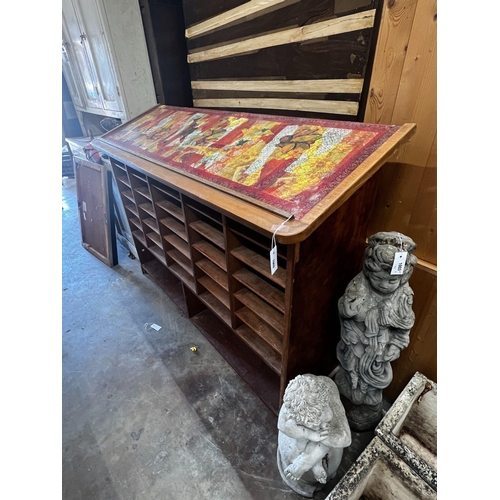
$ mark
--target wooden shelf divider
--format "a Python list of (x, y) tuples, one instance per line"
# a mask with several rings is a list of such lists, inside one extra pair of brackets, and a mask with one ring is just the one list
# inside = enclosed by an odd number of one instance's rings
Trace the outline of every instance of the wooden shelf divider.
[(146, 212), (153, 217), (155, 217), (155, 214), (154, 209), (152, 203), (148, 202), (146, 202), (138, 205), (138, 207), (145, 211)]
[(275, 283), (279, 285), (284, 289), (286, 285), (286, 270), (280, 267), (277, 270), (274, 274), (271, 274), (270, 269), (270, 260), (244, 246), (241, 246), (231, 251), (233, 256)]
[(164, 236), (164, 240), (165, 240), (176, 249), (180, 252), (188, 259), (190, 259), (190, 253), (188, 243), (183, 240), (174, 234), (172, 233), (171, 233)]
[(156, 219), (152, 217), (148, 217), (148, 218), (143, 219), (143, 222), (154, 231), (159, 234), (160, 234), (159, 228)]
[(167, 267), (175, 275), (185, 284), (186, 284), (193, 293), (196, 293), (196, 288), (194, 278), (180, 265), (177, 262)]
[(230, 305), (229, 296), (228, 292), (208, 276), (205, 275), (197, 279), (199, 282), (227, 308), (229, 313)]
[(118, 181), (123, 184), (128, 188), (131, 189), (131, 185), (127, 176), (128, 175), (117, 175), (116, 177), (117, 181)]
[(175, 249), (170, 249), (172, 250), (167, 251), (167, 255), (171, 257), (175, 262), (183, 268), (185, 272), (189, 274), (192, 278), (194, 274), (192, 268), (191, 263), (182, 253)]
[(122, 190), (122, 195), (135, 204), (135, 200), (133, 196), (133, 194), (131, 190), (124, 190), (123, 192)]
[(185, 226), (173, 218), (167, 216), (159, 221), (168, 228), (174, 233), (181, 238), (186, 242), (188, 241), (187, 234)]
[(232, 275), (233, 277), (261, 298), (265, 300), (281, 312), (285, 313), (285, 293), (261, 278), (256, 274), (243, 267)]
[(209, 260), (207, 259), (202, 259), (196, 262), (197, 267), (201, 269), (204, 273), (214, 280), (216, 283), (227, 291), (229, 290), (228, 285), (228, 281), (227, 274)]
[(235, 333), (255, 352), (259, 355), (259, 356), (276, 374), (281, 375), (281, 365), (282, 365), (280, 356), (266, 343), (261, 340), (248, 326), (244, 324), (237, 328), (236, 327)]
[(163, 248), (162, 245), (160, 236), (155, 232), (153, 231), (148, 233), (147, 232), (146, 236), (155, 243), (158, 247)]
[(207, 306), (211, 310), (221, 319), (223, 320), (226, 325), (231, 326), (231, 319), (229, 311), (214, 295), (207, 291), (200, 294), (199, 297)]
[(140, 188), (135, 188), (135, 191), (144, 197), (150, 200), (151, 202), (151, 196), (147, 187), (138, 187)]
[(263, 321), (280, 333), (282, 336), (284, 331), (284, 318), (282, 314), (261, 299), (246, 288), (243, 288), (234, 294), (239, 301), (248, 308)]
[(204, 240), (200, 240), (200, 241), (193, 243), (192, 247), (199, 251), (203, 255), (223, 270), (227, 271), (226, 259), (225, 254), (216, 248), (208, 242)]
[(259, 317), (246, 307), (244, 307), (236, 311), (236, 315), (254, 332), (260, 337), (276, 351), (281, 355), (283, 351), (282, 342), (282, 336), (262, 322)]
[(171, 202), (167, 200), (163, 200), (156, 203), (158, 207), (159, 207), (167, 212), (171, 215), (179, 220), (179, 221), (184, 222), (184, 215), (182, 209), (182, 208)]
[(220, 248), (224, 250), (225, 246), (223, 232), (216, 229), (211, 226), (203, 221), (200, 220), (190, 223), (190, 227), (209, 240)]

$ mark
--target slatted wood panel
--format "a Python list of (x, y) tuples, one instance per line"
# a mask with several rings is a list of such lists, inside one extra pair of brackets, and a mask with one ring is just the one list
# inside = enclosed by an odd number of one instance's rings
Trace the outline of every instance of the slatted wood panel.
[(379, 0), (332, 1), (328, 0), (219, 0), (208, 2), (185, 0), (183, 4), (186, 27), (186, 37), (194, 106), (248, 111), (311, 117), (326, 117), (353, 121), (361, 120), (364, 113), (365, 78), (369, 75), (373, 53)]

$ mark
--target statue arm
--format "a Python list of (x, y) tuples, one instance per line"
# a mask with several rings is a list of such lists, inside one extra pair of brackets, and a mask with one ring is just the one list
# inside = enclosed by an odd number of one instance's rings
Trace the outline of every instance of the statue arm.
[(386, 320), (385, 324), (394, 328), (398, 328), (402, 330), (406, 330), (409, 332), (413, 326), (415, 321), (415, 315), (412, 309), (413, 299), (413, 292), (407, 284), (398, 296), (396, 296), (390, 307), (387, 307), (384, 315)]
[(330, 423), (328, 437), (322, 442), (329, 446), (337, 448), (344, 448), (351, 445), (352, 439), (349, 423), (345, 414), (345, 409), (340, 401), (340, 397), (337, 395), (331, 402), (330, 406), (334, 417)]
[(304, 439), (317, 442), (322, 440), (326, 434), (326, 431), (315, 431), (304, 426), (297, 424), (295, 420), (284, 407), (283, 407), (279, 414), (278, 423), (278, 429), (289, 437), (296, 439)]
[(362, 276), (358, 275), (349, 283), (343, 296), (339, 299), (338, 306), (340, 317), (351, 318), (359, 314), (365, 299), (366, 289), (363, 283)]
[(330, 447), (339, 448), (344, 448), (350, 446), (351, 442), (351, 434), (349, 429), (342, 425), (330, 428), (328, 435), (322, 442)]

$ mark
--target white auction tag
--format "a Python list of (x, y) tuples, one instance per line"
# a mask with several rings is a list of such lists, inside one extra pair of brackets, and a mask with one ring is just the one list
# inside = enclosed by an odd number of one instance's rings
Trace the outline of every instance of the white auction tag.
[(401, 275), (403, 274), (406, 261), (408, 252), (407, 254), (406, 250), (401, 252), (396, 252), (393, 264), (390, 275)]
[[(285, 224), (295, 216), (292, 213), (287, 219), (277, 226), (273, 225), (272, 227), (274, 230), (271, 241), (270, 261), (271, 273), (272, 275), (278, 270), (277, 252), (276, 233), (281, 229), (285, 228)], [(286, 229), (288, 232), (288, 227)]]
[(274, 245), (270, 252), (270, 260), (271, 274), (273, 275), (276, 271), (278, 269), (277, 252), (277, 247), (278, 246)]

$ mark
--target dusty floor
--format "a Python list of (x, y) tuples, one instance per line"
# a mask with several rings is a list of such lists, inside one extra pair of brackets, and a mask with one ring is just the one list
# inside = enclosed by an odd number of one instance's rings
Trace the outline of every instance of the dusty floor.
[[(118, 244), (119, 264), (111, 269), (82, 248), (74, 180), (64, 178), (62, 190), (63, 324), (62, 349), (62, 444), (63, 500), (95, 499), (100, 500), (206, 499), (213, 500), (296, 500), (301, 498), (282, 482), (276, 463), (277, 437), (277, 418), (225, 361), (189, 320), (166, 295), (141, 272), (139, 262), (130, 258), (127, 251)], [(343, 475), (349, 466), (371, 439), (373, 433), (353, 434), (353, 445), (345, 451), (339, 474)], [(313, 498), (323, 500), (337, 483), (333, 479)], [(151, 328), (151, 324), (162, 326), (159, 332)], [(190, 350), (193, 345), (198, 347), (197, 353)]]

